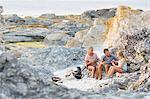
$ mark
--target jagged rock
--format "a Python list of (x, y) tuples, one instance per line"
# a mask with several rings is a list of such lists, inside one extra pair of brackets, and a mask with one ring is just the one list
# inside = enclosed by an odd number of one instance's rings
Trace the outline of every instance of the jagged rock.
[(54, 31), (54, 29), (59, 30), (66, 32), (67, 32), (67, 34), (73, 37), (75, 36), (75, 33), (81, 30), (87, 29), (89, 26), (86, 25), (78, 22), (70, 21), (66, 21), (68, 22), (63, 22), (54, 24), (49, 27), (49, 29), (53, 29)]
[(24, 18), (25, 22), (26, 25), (39, 24), (39, 20), (33, 17), (26, 17)]
[[(41, 68), (34, 68), (34, 67), (22, 64), (12, 55), (4, 49), (0, 51), (4, 52), (0, 55), (0, 64), (1, 62), (0, 75), (0, 97), (2, 99), (31, 99), (40, 98), (49, 99), (53, 98), (57, 99), (62, 98), (79, 98), (80, 96), (84, 97), (88, 97), (86, 92), (84, 92), (74, 89), (68, 89), (64, 87), (55, 85), (55, 84), (51, 82), (51, 77), (54, 75), (49, 71), (51, 71), (50, 69), (44, 70), (46, 71), (39, 69)], [(89, 93), (89, 95), (92, 95), (92, 93)]]
[(65, 46), (68, 48), (71, 47), (82, 47), (83, 43), (81, 42), (77, 39), (73, 38), (73, 39), (68, 40)]
[(98, 19), (95, 19), (94, 24), (87, 33), (84, 37), (83, 41), (83, 45), (86, 46), (94, 45), (92, 46), (97, 45), (98, 45), (102, 43), (103, 41), (104, 43), (105, 38), (104, 33), (106, 29), (104, 24), (102, 20)]
[(83, 30), (76, 33), (74, 38), (73, 39), (68, 41), (66, 45), (68, 47), (80, 47), (82, 45), (84, 47), (89, 46), (93, 45), (91, 46), (96, 46), (102, 44), (103, 41), (104, 43), (105, 37), (104, 33), (106, 29), (104, 23), (104, 21), (100, 19), (95, 19), (94, 24), (89, 30), (84, 30), (83, 32)]
[(43, 70), (46, 70), (46, 68), (52, 71), (55, 71), (59, 69), (63, 69), (70, 66), (74, 66), (78, 64), (83, 62), (84, 60), (85, 53), (86, 51), (84, 49), (80, 48), (72, 48), (56, 47), (51, 47), (43, 49), (38, 49), (36, 50), (32, 49), (23, 54), (21, 58), (20, 59), (21, 63), (27, 65), (29, 65), (33, 67), (40, 68), (41, 70), (41, 67), (45, 69)]
[(35, 41), (43, 41), (44, 38), (49, 34), (50, 34), (50, 31), (48, 29), (44, 28), (30, 28), (24, 29), (20, 28), (16, 31), (7, 31), (5, 32), (4, 30), (2, 38), (3, 38), (3, 40), (7, 43), (12, 42), (10, 43), (18, 42), (22, 42), (29, 41), (27, 42), (32, 41), (30, 42)]
[(150, 48), (150, 42), (149, 44), (150, 38), (149, 40), (150, 32), (150, 28), (147, 22), (149, 22), (150, 21), (148, 17), (149, 16), (150, 18), (150, 13), (148, 12), (142, 12), (138, 10), (133, 10), (129, 7), (121, 6), (117, 9), (117, 13), (113, 20), (113, 23), (108, 33), (107, 38), (105, 42), (105, 45), (107, 45), (107, 47), (111, 47), (116, 48), (119, 50), (123, 50), (124, 51), (126, 56), (128, 59), (130, 66), (130, 72), (133, 72), (139, 70), (141, 66), (148, 62), (149, 58)]
[(4, 11), (3, 6), (0, 6), (0, 25), (3, 24), (4, 24), (3, 16), (1, 15)]
[(81, 18), (100, 18), (107, 19), (115, 16), (116, 8), (112, 8), (108, 9), (104, 9), (96, 10), (97, 11), (93, 10), (87, 11), (81, 14)]
[(44, 40), (44, 43), (50, 46), (62, 46), (66, 44), (69, 39), (71, 39), (71, 37), (65, 33), (61, 32), (59, 33), (55, 33), (47, 35)]
[(150, 90), (150, 86), (149, 88), (150, 84), (150, 63), (146, 64), (142, 66), (141, 67), (141, 71), (140, 69), (141, 74), (139, 78), (136, 82), (132, 82), (134, 83), (132, 84), (127, 88), (130, 90), (140, 91), (144, 92), (143, 91), (145, 92), (149, 92)]
[(5, 22), (12, 23), (24, 24), (25, 20), (24, 19), (20, 17), (15, 14), (11, 15), (5, 16)]
[(52, 19), (56, 18), (56, 15), (54, 14), (50, 14), (46, 13), (48, 14), (43, 14), (40, 16), (38, 17), (41, 18)]

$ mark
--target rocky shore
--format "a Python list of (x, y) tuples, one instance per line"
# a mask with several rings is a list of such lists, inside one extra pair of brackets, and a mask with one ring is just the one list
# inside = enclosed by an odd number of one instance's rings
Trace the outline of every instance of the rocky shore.
[[(148, 99), (150, 98), (150, 24), (150, 11), (145, 11), (132, 9), (129, 7), (121, 6), (117, 8), (103, 9), (98, 10), (86, 11), (79, 15), (58, 16), (54, 14), (43, 14), (40, 16), (35, 18), (30, 16), (23, 18), (16, 15), (3, 15), (3, 19), (4, 23), (0, 23), (0, 92), (0, 99), (55, 99), (75, 99), (73, 98), (79, 99), (104, 98), (108, 99), (112, 98), (131, 99), (139, 99), (143, 98)], [(55, 75), (55, 72), (57, 72), (59, 76), (63, 77), (62, 73), (70, 68), (79, 66), (83, 65), (84, 57), (86, 53), (86, 48), (90, 46), (98, 47), (102, 45), (101, 49), (106, 47), (111, 49), (111, 52), (115, 54), (119, 50), (124, 51), (126, 56), (128, 60), (128, 64), (130, 64), (128, 73), (124, 73), (121, 78), (114, 77), (109, 79), (104, 77), (102, 80), (97, 80), (86, 77), (86, 71), (83, 79), (79, 80), (73, 79), (69, 80), (65, 80), (60, 84), (56, 84), (52, 82), (51, 77)]]

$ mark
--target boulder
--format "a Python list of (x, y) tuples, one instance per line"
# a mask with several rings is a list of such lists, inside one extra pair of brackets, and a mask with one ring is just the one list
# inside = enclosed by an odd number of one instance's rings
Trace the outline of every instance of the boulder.
[(22, 42), (28, 42), (39, 41), (43, 41), (44, 38), (49, 34), (50, 34), (50, 31), (48, 29), (44, 28), (28, 28), (22, 29), (24, 28), (19, 28), (17, 29), (16, 27), (16, 31), (11, 30), (7, 31), (4, 31), (2, 36), (3, 40), (7, 43), (11, 43)]
[(150, 86), (149, 88), (150, 84), (150, 63), (148, 63), (146, 64), (140, 67), (142, 68), (140, 70), (141, 74), (138, 80), (137, 81), (132, 83), (128, 88), (130, 90), (138, 91), (145, 92), (149, 92), (150, 90)]
[(92, 46), (90, 45), (95, 46), (103, 44), (101, 43), (104, 42), (105, 38), (105, 34), (104, 36), (106, 30), (104, 22), (102, 19), (97, 18), (97, 20), (96, 18), (93, 25), (89, 30), (85, 29), (87, 30), (82, 30), (76, 33), (74, 38), (71, 40), (67, 42), (66, 46), (69, 47), (80, 47), (82, 45), (83, 47)]
[(54, 29), (63, 31), (67, 32), (67, 34), (73, 37), (75, 36), (75, 33), (81, 30), (87, 29), (88, 27), (88, 25), (75, 21), (68, 21), (66, 22), (56, 23), (50, 26), (49, 29)]
[(25, 17), (24, 19), (25, 21), (25, 25), (30, 25), (39, 24), (39, 20), (33, 17)]
[(43, 14), (38, 17), (41, 18), (48, 19), (52, 19), (56, 18), (56, 15), (52, 13), (53, 14), (45, 13), (47, 14)]
[(5, 18), (5, 22), (12, 23), (14, 23), (17, 24), (15, 23), (20, 24), (24, 24), (25, 22), (25, 20), (17, 15), (15, 14), (11, 15), (10, 15), (3, 17)]
[(90, 19), (94, 18), (98, 18), (107, 19), (115, 16), (116, 10), (116, 8), (112, 8), (108, 9), (104, 9), (96, 10), (97, 11), (93, 10), (86, 11), (81, 14), (81, 18), (90, 18)]
[(105, 38), (105, 35), (104, 34), (106, 29), (104, 23), (101, 19), (95, 19), (94, 24), (87, 33), (84, 37), (83, 40), (83, 46), (89, 46), (94, 45), (92, 46), (97, 45), (103, 44), (101, 43), (104, 42)]
[(66, 44), (69, 39), (71, 39), (71, 37), (65, 33), (63, 32), (58, 33), (60, 32), (56, 33), (55, 33), (47, 35), (44, 39), (44, 43), (47, 45), (52, 46), (62, 46)]
[(68, 40), (65, 46), (66, 47), (68, 48), (73, 47), (82, 47), (83, 43), (78, 40), (78, 39), (73, 38), (69, 40)]
[(25, 52), (20, 59), (20, 62), (25, 65), (29, 65), (36, 68), (44, 68), (45, 70), (47, 69), (53, 71), (55, 71), (59, 69), (63, 69), (71, 66), (76, 66), (78, 64), (83, 63), (86, 51), (84, 50), (86, 49), (80, 48), (73, 48), (57, 47), (48, 47), (50, 48), (40, 49), (31, 49)]

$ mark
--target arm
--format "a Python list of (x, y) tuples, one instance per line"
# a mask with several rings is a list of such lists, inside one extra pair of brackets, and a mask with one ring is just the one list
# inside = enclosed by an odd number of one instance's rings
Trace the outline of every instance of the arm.
[(122, 68), (124, 64), (125, 60), (119, 60), (118, 65), (117, 65), (114, 63), (112, 63), (112, 65), (117, 67)]
[(105, 64), (105, 62), (104, 57), (106, 56), (102, 56), (100, 62), (100, 64)]

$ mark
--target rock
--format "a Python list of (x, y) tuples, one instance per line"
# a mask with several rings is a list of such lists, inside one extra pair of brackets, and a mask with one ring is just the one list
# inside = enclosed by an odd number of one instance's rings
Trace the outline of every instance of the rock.
[(54, 23), (50, 20), (41, 20), (39, 23), (44, 26), (50, 26)]
[(71, 37), (65, 33), (61, 32), (59, 33), (55, 33), (47, 35), (44, 40), (44, 43), (50, 46), (62, 46), (66, 44), (69, 39), (71, 39)]
[(3, 6), (0, 6), (0, 25), (3, 24), (4, 24), (3, 16), (1, 15), (4, 11)]
[(81, 18), (91, 18), (89, 19), (94, 18), (100, 18), (107, 19), (115, 16), (116, 10), (116, 8), (112, 8), (108, 9), (104, 9), (96, 10), (97, 11), (93, 10), (87, 11), (81, 14)]
[(66, 47), (68, 48), (73, 47), (82, 47), (83, 43), (81, 42), (77, 39), (73, 38), (73, 39), (68, 40), (65, 46)]
[(39, 24), (39, 20), (33, 17), (25, 17), (24, 19), (25, 21), (25, 25), (30, 25)]
[[(149, 52), (150, 45), (149, 41), (150, 32), (150, 28), (147, 22), (149, 22), (149, 20), (147, 17), (150, 15), (149, 12), (142, 12), (138, 10), (133, 10), (129, 7), (121, 6), (117, 9), (116, 15), (113, 19), (109, 20), (109, 29), (108, 34), (104, 43), (106, 44), (109, 49), (109, 47), (116, 48), (125, 52), (125, 54), (128, 59), (130, 66), (130, 72), (133, 72), (139, 70), (141, 66), (148, 62), (149, 58), (148, 59), (149, 55), (150, 51)], [(117, 41), (117, 45), (116, 43)]]
[[(34, 67), (22, 64), (21, 63), (21, 62), (16, 59), (13, 55), (5, 50), (4, 50), (0, 59), (6, 58), (5, 59), (4, 61), (0, 61), (1, 65), (4, 68), (0, 68), (0, 89), (0, 98), (3, 99), (27, 99), (44, 98), (44, 99), (51, 98), (73, 98), (78, 98), (82, 95), (83, 97), (87, 96), (86, 94), (88, 93), (84, 92), (74, 89), (68, 89), (64, 87), (55, 85), (55, 84), (51, 82), (51, 78), (53, 75), (50, 71), (50, 69), (45, 70), (45, 71), (39, 68), (34, 68)], [(89, 95), (92, 95), (92, 93), (89, 93)], [(45, 72), (46, 71), (48, 72)]]
[(40, 68), (39, 70), (41, 71), (42, 70), (46, 72), (48, 70), (46, 69), (53, 71), (55, 71), (59, 69), (63, 69), (67, 67), (74, 66), (78, 64), (83, 63), (85, 54), (86, 51), (82, 48), (72, 48), (56, 47), (48, 47), (50, 48), (40, 49), (35, 50), (33, 49), (29, 50), (25, 53), (24, 53), (20, 59), (20, 62), (25, 65), (29, 65), (34, 68), (35, 66), (37, 69)]
[(144, 92), (142, 91), (147, 92), (149, 92), (150, 90), (150, 86), (149, 88), (150, 84), (150, 63), (149, 63), (147, 64), (146, 64), (142, 66), (141, 67), (141, 71), (140, 69), (141, 73), (141, 74), (139, 78), (136, 82), (132, 82), (134, 83), (132, 84), (127, 88), (130, 90), (140, 91)]
[(65, 46), (69, 48), (70, 47), (82, 47), (84, 39), (84, 36), (87, 34), (88, 30), (82, 30), (78, 32), (75, 34), (75, 37), (67, 41), (66, 45)]
[(106, 27), (105, 29), (104, 21), (100, 19), (95, 19), (94, 24), (89, 30), (83, 30), (76, 33), (74, 38), (73, 39), (68, 41), (66, 45), (68, 47), (79, 47), (81, 46), (83, 47), (92, 46), (90, 45), (95, 46), (103, 44), (101, 43), (104, 42), (105, 38), (105, 37), (104, 33), (105, 34)]
[(20, 28), (16, 31), (11, 31), (3, 32), (3, 37), (2, 35), (3, 40), (7, 43), (11, 43), (9, 42), (13, 43), (18, 42), (28, 42), (39, 41), (43, 41), (43, 40), (46, 36), (46, 35), (50, 34), (50, 31), (48, 29), (42, 28), (30, 28), (24, 29)]
[(5, 16), (5, 22), (12, 23), (24, 24), (25, 20), (24, 19), (20, 17), (15, 14), (11, 15)]
[(102, 43), (103, 41), (104, 43), (105, 38), (104, 33), (106, 29), (104, 24), (103, 21), (102, 21), (99, 19), (95, 19), (94, 25), (93, 25), (87, 33), (85, 37), (84, 35), (83, 45), (85, 46), (89, 46), (94, 45), (92, 46), (97, 45), (98, 45)]
[(63, 22), (54, 24), (49, 27), (49, 29), (51, 29), (55, 30), (53, 29), (62, 31), (67, 32), (67, 34), (73, 37), (75, 36), (75, 33), (81, 30), (83, 30), (89, 27), (87, 25), (74, 21), (76, 22), (72, 21), (66, 21), (68, 22)]
[(88, 30), (86, 29), (87, 30), (82, 30), (76, 33), (74, 38), (77, 40), (80, 40), (78, 41), (83, 42), (84, 39), (83, 39), (85, 35), (87, 35)]
[(40, 16), (38, 17), (41, 18), (52, 19), (56, 18), (56, 15), (55, 14), (51, 14), (47, 13), (48, 14), (43, 14)]

